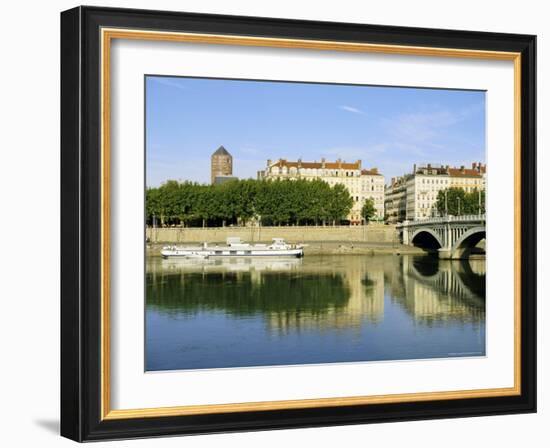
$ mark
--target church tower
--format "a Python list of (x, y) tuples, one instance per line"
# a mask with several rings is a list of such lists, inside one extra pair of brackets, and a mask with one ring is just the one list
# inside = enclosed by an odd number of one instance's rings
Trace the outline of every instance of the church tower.
[(232, 176), (232, 157), (230, 153), (221, 145), (211, 156), (211, 182), (213, 185), (216, 181), (216, 177), (221, 177)]

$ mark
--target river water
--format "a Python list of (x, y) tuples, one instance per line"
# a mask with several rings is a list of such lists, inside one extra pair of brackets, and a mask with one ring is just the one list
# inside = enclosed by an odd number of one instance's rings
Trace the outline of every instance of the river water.
[(390, 255), (328, 255), (289, 259), (165, 260), (148, 256), (146, 267), (146, 335), (145, 339), (146, 371), (189, 369), (417, 359), (485, 355), (485, 260), (441, 261), (432, 256)]

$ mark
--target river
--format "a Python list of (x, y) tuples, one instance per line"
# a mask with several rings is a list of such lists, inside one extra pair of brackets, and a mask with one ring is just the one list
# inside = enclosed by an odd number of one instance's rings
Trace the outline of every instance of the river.
[(146, 257), (146, 289), (145, 350), (147, 371), (261, 366), (438, 358), (485, 355), (485, 260), (443, 261), (432, 256), (394, 255), (339, 255), (313, 256), (295, 259), (164, 260), (157, 257)]

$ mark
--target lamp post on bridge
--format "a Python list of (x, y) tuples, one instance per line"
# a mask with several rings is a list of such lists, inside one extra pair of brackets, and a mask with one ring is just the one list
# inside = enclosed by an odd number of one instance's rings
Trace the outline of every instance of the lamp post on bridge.
[(481, 215), (481, 190), (478, 190), (478, 215)]

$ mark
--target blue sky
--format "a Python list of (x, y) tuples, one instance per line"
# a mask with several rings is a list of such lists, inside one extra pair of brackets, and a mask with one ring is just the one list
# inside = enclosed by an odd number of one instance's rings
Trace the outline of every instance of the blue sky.
[(469, 166), (472, 161), (485, 162), (485, 92), (472, 91), (252, 81), (203, 79), (147, 76), (146, 81), (146, 178), (147, 186), (157, 186), (168, 179), (189, 180), (205, 183), (210, 182), (210, 155), (222, 144), (233, 156), (234, 175), (243, 178), (256, 177), (256, 172), (265, 167), (267, 159), (280, 159), (312, 161), (321, 159), (354, 161), (360, 159), (364, 168), (378, 167), (388, 183), (391, 177), (411, 172), (414, 163), (437, 163)]

